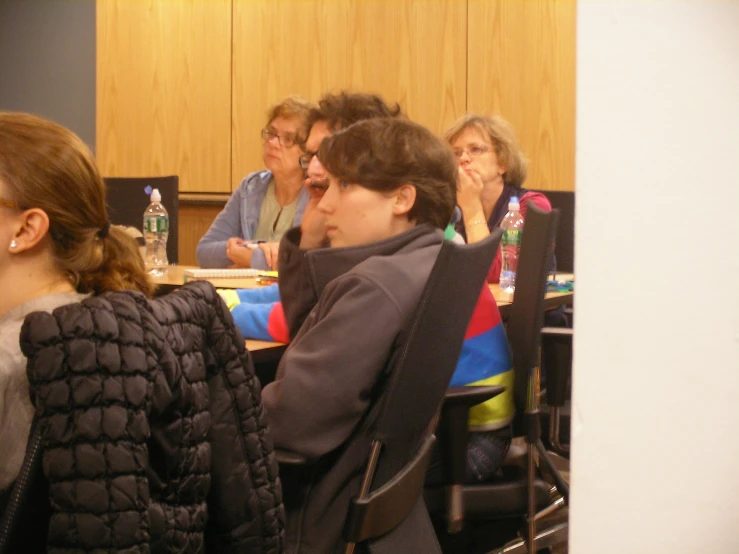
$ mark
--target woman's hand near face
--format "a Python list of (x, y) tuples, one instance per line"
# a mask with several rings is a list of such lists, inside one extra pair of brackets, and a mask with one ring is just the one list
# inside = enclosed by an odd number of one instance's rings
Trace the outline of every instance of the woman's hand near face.
[(252, 249), (245, 247), (246, 241), (239, 237), (232, 237), (228, 239), (226, 246), (226, 257), (234, 263), (229, 268), (250, 268), (251, 266)]
[(482, 207), (481, 194), (483, 190), (483, 183), (479, 174), (473, 170), (467, 169), (460, 166), (458, 170), (457, 199), (457, 203), (466, 217), (469, 212), (471, 214), (477, 211), (482, 211)]
[(457, 203), (462, 211), (462, 216), (468, 243), (474, 243), (483, 239), (489, 235), (489, 231), (482, 203), (481, 196), (483, 185), (480, 175), (475, 171), (459, 167), (459, 173), (457, 193)]
[(317, 186), (312, 182), (305, 185), (308, 189), (310, 194), (310, 199), (305, 209), (301, 224), (301, 235), (300, 248), (305, 249), (311, 249), (318, 248), (324, 245), (327, 239), (326, 221), (325, 215), (316, 207), (325, 193), (325, 189)]

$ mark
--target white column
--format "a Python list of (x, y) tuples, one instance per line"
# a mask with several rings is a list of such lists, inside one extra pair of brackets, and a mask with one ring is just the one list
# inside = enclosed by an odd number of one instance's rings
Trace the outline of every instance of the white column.
[(576, 294), (571, 520), (570, 550), (571, 554), (658, 554), (739, 553), (739, 0), (579, 0), (577, 29)]

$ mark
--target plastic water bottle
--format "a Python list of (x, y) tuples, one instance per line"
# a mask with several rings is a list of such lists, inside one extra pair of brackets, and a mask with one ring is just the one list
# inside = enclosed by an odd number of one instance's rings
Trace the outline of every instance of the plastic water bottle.
[(515, 289), (516, 272), (523, 229), (524, 220), (520, 212), (520, 207), (518, 198), (514, 196), (509, 199), (508, 211), (501, 224), (501, 228), (505, 230), (502, 239), (502, 267), (500, 277), (500, 287), (504, 292), (513, 293)]
[(146, 245), (145, 264), (147, 269), (151, 275), (162, 275), (166, 272), (168, 264), (166, 247), (168, 236), (169, 219), (167, 211), (161, 203), (161, 195), (158, 189), (154, 188), (150, 197), (151, 202), (144, 212), (143, 219), (143, 232)]

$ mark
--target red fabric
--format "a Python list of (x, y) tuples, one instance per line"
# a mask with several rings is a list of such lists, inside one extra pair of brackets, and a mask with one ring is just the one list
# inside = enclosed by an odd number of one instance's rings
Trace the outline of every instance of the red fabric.
[(487, 284), (484, 284), (482, 290), (466, 332), (465, 340), (479, 335), (489, 330), (497, 325), (501, 322), (501, 317), (497, 308), (497, 304)]
[[(521, 214), (525, 220), (528, 207), (530, 202), (541, 210), (547, 212), (551, 211), (551, 205), (548, 199), (541, 193), (537, 192), (527, 191), (519, 200)], [(501, 250), (499, 247), (487, 277), (488, 283), (499, 283), (502, 266), (502, 259)]]
[(289, 331), (283, 307), (282, 302), (276, 302), (269, 315), (268, 324), (268, 331), (274, 341), (286, 343), (290, 343)]

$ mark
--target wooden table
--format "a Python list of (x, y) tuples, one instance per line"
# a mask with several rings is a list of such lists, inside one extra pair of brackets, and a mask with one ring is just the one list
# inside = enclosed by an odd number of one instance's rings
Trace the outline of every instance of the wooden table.
[[(268, 362), (280, 358), (287, 345), (284, 343), (246, 339), (246, 346), (252, 354), (254, 363)], [(194, 269), (198, 266), (178, 266), (172, 265), (163, 276), (152, 276), (153, 281), (157, 286), (157, 294), (163, 294), (171, 291), (185, 284), (184, 273), (185, 269)], [(258, 284), (255, 278), (240, 278), (238, 279), (207, 279), (217, 288), (255, 288), (263, 285)]]
[[(246, 339), (247, 347), (252, 353), (255, 363), (266, 362), (279, 359), (287, 345), (283, 343)], [(194, 266), (170, 266), (166, 274), (162, 276), (152, 278), (154, 282), (162, 293), (170, 291), (184, 284), (184, 270), (196, 268)], [(217, 288), (255, 288), (263, 285), (258, 284), (255, 278), (240, 278), (238, 279), (207, 279)], [(512, 294), (503, 292), (498, 284), (490, 284), (489, 286), (503, 318), (507, 317), (512, 301)], [(545, 309), (552, 309), (562, 305), (571, 305), (574, 298), (574, 292), (550, 292), (545, 295)], [(556, 279), (561, 280), (573, 280), (573, 274), (557, 274)]]

